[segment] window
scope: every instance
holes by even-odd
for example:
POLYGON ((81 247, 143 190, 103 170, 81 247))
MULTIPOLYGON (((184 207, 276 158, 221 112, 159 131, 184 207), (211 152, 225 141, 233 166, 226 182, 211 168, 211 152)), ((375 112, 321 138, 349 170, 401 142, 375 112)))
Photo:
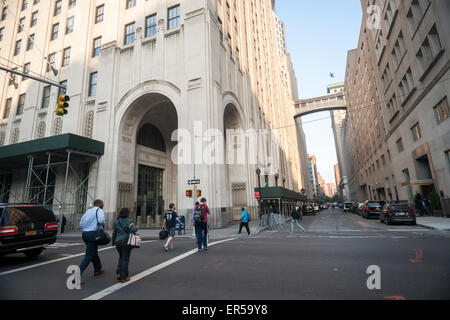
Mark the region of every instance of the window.
POLYGON ((36 5, 36 4, 40 3, 40 0, 34 0, 34 4, 36 5))
POLYGON ((43 91, 43 95, 41 108, 47 108, 49 105, 51 89, 51 85, 44 87, 43 91))
POLYGON ((168 9, 168 30, 170 30, 176 28, 180 26, 180 5, 178 5, 168 9))
POLYGON ((390 119, 392 120, 392 119, 397 113, 398 110, 399 112, 399 106, 397 100, 396 95, 394 94, 390 101, 389 101, 387 105, 389 112, 390 119))
POLYGON ((62 65, 63 67, 69 65, 70 61, 70 59, 71 47, 67 47, 69 48, 65 48, 63 52, 63 56, 62 65))
POLYGON ((217 22, 217 26, 219 29, 220 37, 220 41, 223 42, 223 24, 221 19, 220 18, 219 16, 217 22))
POLYGON ((22 11, 27 9, 28 7, 28 0, 23 0, 22 3, 22 9, 21 7, 22 11))
POLYGON ((442 50, 442 44, 435 25, 434 25, 422 44, 416 56, 417 60, 418 60, 421 71, 424 72, 429 68, 434 59, 436 59, 438 55, 442 50))
POLYGON ((15 47, 14 56, 16 56, 20 54, 22 40, 18 40, 16 43, 15 47))
POLYGON ((19 96, 19 100, 17 110, 17 115, 22 115, 24 110, 25 98, 25 94, 23 94, 19 96))
POLYGON ((405 102, 414 88, 414 83, 410 67, 408 70, 401 81, 399 85, 400 92, 402 93, 402 101, 405 102))
POLYGON ((19 22, 18 27, 18 31, 16 32, 21 33, 24 29, 25 17, 24 17, 20 19, 19 22))
POLYGON ((422 18, 426 11, 431 1, 427 0, 413 0, 410 8, 407 14, 407 19, 411 34, 415 34, 416 31, 422 18))
POLYGON ((52 28, 51 40, 54 40, 58 38, 59 27, 59 23, 57 23, 53 25, 52 28))
POLYGON ((401 137, 396 143, 399 154, 400 153, 404 150, 403 145, 401 137))
POLYGON ((95 23, 98 23, 103 21, 104 17, 104 5, 101 5, 96 8, 96 18, 95 23))
POLYGON ((69 4, 68 8, 70 9, 75 7, 76 5, 76 0, 69 0, 69 4))
POLYGON ((156 18, 156 14, 152 14, 154 15, 149 16, 146 18, 145 37, 150 37, 155 35, 156 33, 156 25, 157 23, 156 18))
POLYGON ((30 36, 27 43, 27 50, 29 50, 33 49, 34 46, 35 34, 34 34, 30 35, 30 36))
POLYGON ((441 101, 439 102, 437 106, 434 107, 437 123, 440 124, 449 118, 449 106, 447 97, 446 97, 441 101))
POLYGON ((62 0, 57 0, 55 4, 54 15, 55 16, 59 15, 61 12, 62 4, 62 0))
POLYGON ((4 37, 4 27, 0 28, 0 41, 2 41, 4 37))
POLYGON ((66 34, 72 33, 73 32, 74 24, 74 18, 73 16, 67 19, 66 28, 66 34))
POLYGON ((93 57, 95 57, 99 56, 100 52, 101 44, 102 37, 99 37, 94 39, 93 50, 92 58, 93 57))
POLYGON ((392 52, 392 55, 394 63, 394 68, 397 69, 404 56, 406 52, 406 48, 402 32, 400 32, 396 43, 392 52))
POLYGON ((33 12, 31 20, 30 27, 36 26, 37 24, 38 11, 34 11, 36 12, 33 12))
MULTIPOLYGON (((30 63, 26 63, 23 68, 23 73, 26 75, 28 75, 30 71, 30 63)), ((27 77, 22 77, 22 81, 24 81, 28 79, 27 77)))
POLYGON ((4 21, 7 17, 7 7, 3 7, 2 12, 1 21, 4 21))
POLYGON ((97 72, 95 72, 90 74, 89 87, 89 96, 94 96, 96 95, 97 79, 97 72))
POLYGON ((132 7, 136 6, 136 0, 126 0, 126 9, 128 9, 132 7))
POLYGON ((9 118, 11 108, 12 104, 12 98, 8 98, 6 101, 5 110, 4 109, 3 119, 5 119, 9 118))
POLYGON ((416 141, 420 140, 422 136, 421 135, 421 131, 419 123, 416 123, 411 129, 412 134, 413 136, 413 140, 416 141))
POLYGON ((127 44, 131 44, 134 42, 135 34, 135 24, 134 22, 125 26, 125 40, 124 44, 127 45, 127 44))
POLYGON ((53 53, 48 56, 47 72, 49 72, 51 70, 50 66, 54 66, 55 61, 55 57, 56 55, 57 54, 53 53))

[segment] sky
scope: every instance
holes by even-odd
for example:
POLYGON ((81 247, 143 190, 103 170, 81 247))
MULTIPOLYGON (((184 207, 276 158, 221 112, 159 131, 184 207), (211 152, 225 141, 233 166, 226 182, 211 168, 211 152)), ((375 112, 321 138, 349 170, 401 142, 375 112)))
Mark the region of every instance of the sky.
MULTIPOLYGON (((276 0, 276 13, 285 24, 287 36, 287 49, 291 56, 297 79, 300 99, 309 98, 326 94, 327 85, 338 82, 343 82, 345 78, 345 72, 347 52, 357 47, 362 16, 360 0, 276 0), (330 77, 329 73, 334 73, 335 78, 330 77)), ((320 112, 302 118, 306 138, 308 153, 316 156, 318 169, 326 183, 335 182, 334 171, 334 166, 337 162, 336 152, 331 124, 330 112, 320 112)))

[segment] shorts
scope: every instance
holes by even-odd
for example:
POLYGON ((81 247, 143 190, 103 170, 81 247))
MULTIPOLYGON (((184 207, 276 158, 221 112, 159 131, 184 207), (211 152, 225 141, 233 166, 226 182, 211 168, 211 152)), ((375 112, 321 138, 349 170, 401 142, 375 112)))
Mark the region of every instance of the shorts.
POLYGON ((177 228, 173 227, 172 228, 168 228, 169 236, 170 237, 175 237, 175 229, 177 228))

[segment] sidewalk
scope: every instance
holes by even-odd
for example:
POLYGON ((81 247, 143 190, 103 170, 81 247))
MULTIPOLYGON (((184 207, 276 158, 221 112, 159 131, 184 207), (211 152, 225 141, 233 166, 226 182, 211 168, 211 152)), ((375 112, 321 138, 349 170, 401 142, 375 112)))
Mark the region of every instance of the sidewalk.
MULTIPOLYGON (((209 239, 214 240, 218 239, 222 239, 232 237, 245 237, 248 235, 244 227, 240 236, 236 234, 239 230, 239 222, 228 225, 226 228, 209 230, 209 239)), ((162 230, 153 228, 151 229, 138 228, 138 233, 143 240, 159 240, 159 232, 162 230)), ((64 233, 57 236, 58 240, 68 240, 79 239, 81 242, 81 231, 70 231, 64 233)), ((262 228, 259 228, 259 222, 255 221, 250 222, 250 230, 252 235, 255 235, 263 230, 262 228)), ((192 230, 186 230, 185 234, 183 230, 180 236, 176 231, 175 238, 188 238, 195 239, 195 236, 192 235, 192 230)), ((112 230, 105 230, 111 235, 112 235, 112 230)))
POLYGON ((450 231, 450 218, 436 217, 416 217, 416 219, 417 225, 428 228, 432 229, 450 231))

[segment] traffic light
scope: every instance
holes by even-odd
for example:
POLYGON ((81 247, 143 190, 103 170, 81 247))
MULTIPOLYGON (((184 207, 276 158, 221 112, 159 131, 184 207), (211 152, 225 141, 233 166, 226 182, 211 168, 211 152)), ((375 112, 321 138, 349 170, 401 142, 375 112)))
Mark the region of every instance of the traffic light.
POLYGON ((67 114, 68 114, 68 111, 65 109, 69 107, 68 101, 70 101, 70 97, 62 93, 58 95, 58 103, 56 113, 59 116, 63 116, 67 114))
POLYGON ((201 190, 197 189, 196 192, 196 197, 199 198, 201 197, 201 190))
POLYGON ((187 190, 186 193, 186 197, 188 198, 192 198, 193 196, 193 190, 187 190))

